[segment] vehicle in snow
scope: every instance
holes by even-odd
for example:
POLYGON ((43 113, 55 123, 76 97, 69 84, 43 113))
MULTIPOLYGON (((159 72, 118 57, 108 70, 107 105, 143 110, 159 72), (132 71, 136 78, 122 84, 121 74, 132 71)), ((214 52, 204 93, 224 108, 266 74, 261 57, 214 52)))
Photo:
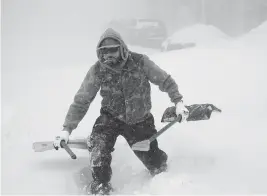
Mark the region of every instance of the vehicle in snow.
POLYGON ((156 48, 160 48, 162 43, 167 37, 167 30, 164 23, 162 21, 154 19, 137 18, 133 18, 131 19, 115 19, 111 20, 108 24, 108 27, 112 28, 120 33, 123 38, 128 44, 132 45, 136 45, 146 47, 156 48))

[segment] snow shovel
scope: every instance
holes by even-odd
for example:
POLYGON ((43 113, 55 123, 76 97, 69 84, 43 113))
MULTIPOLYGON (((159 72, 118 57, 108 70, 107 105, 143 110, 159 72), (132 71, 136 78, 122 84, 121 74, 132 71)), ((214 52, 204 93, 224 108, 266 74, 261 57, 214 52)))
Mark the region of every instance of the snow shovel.
MULTIPOLYGON (((168 107, 165 111, 162 117, 161 122, 169 122, 169 124, 168 124, 150 138, 146 140, 138 142, 132 145, 132 149, 134 150, 141 151, 148 151, 150 148, 150 143, 153 141, 170 127, 177 122, 181 122, 181 116, 180 114, 177 118, 176 111, 176 110, 175 106, 171 106, 173 107, 168 107)), ((188 110, 189 111, 189 115, 187 119, 185 120, 189 121, 193 121, 206 120, 210 119, 212 112, 221 112, 221 110, 213 105, 214 104, 192 104, 194 105, 185 106, 188 110)))
MULTIPOLYGON (((74 154, 70 148, 87 149, 86 139, 77 139, 73 140, 69 140, 67 145, 64 140, 61 143, 61 147, 64 148, 71 157, 72 159, 76 159, 77 158, 75 154, 74 154)), ((54 141, 45 141, 41 142, 34 142, 32 147, 35 152, 43 152, 48 150, 52 150, 55 149, 53 142, 54 141)))
POLYGON ((149 139, 138 142, 132 145, 132 150, 139 151, 149 151, 150 147, 150 143, 153 141, 169 128, 173 125, 178 122, 181 122, 182 118, 180 114, 178 117, 169 123, 165 126, 152 136, 149 139))
POLYGON ((68 154, 69 154, 72 159, 76 159, 77 157, 69 147, 63 139, 60 143, 60 146, 65 149, 68 154))

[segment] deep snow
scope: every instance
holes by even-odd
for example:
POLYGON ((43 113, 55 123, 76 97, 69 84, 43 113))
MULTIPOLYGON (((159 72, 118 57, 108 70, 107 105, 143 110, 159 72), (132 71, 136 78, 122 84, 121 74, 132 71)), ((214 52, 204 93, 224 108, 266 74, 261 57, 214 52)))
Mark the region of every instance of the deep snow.
MULTIPOLYGON (((212 103, 224 111, 220 114, 214 114, 209 121, 190 122, 182 124, 178 124, 171 128, 158 139, 160 147, 169 154, 169 172, 160 174, 153 179, 149 179, 144 167, 131 151, 122 137, 118 138, 113 155, 113 174, 112 183, 120 194, 267 194, 267 139, 266 111, 267 107, 266 76, 265 78, 267 60, 266 53, 267 45, 259 44, 267 40, 267 30, 261 37, 250 34, 225 44, 212 47, 201 46, 194 48, 163 53, 142 48, 130 47, 131 49, 146 53, 159 65, 175 78, 183 95, 186 104, 203 103, 212 103)), ((2 166, 2 194, 73 194, 77 193, 72 177, 74 173, 88 165, 88 151, 73 149, 79 159, 71 160, 64 150, 38 153, 33 152, 31 144, 35 141, 43 141, 52 140, 61 129, 68 108, 86 72, 95 59, 94 45, 90 46, 92 50, 86 63, 69 64, 64 61, 51 64, 47 66, 35 56, 35 61, 25 61, 21 63, 23 68, 3 70, 2 75, 2 166)), ((92 126, 99 113, 101 99, 98 94, 84 119, 73 133, 72 138, 86 137, 91 131, 92 126)), ((158 87, 152 85, 152 109, 158 129, 165 125, 159 122, 165 109, 172 105, 166 93, 160 92, 158 87)))

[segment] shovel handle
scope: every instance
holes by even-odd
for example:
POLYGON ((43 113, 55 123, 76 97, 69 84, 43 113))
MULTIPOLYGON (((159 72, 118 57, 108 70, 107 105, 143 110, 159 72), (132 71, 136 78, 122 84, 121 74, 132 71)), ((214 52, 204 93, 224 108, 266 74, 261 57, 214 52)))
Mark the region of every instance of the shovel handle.
POLYGON ((77 157, 76 156, 66 143, 63 139, 60 143, 61 147, 65 149, 68 154, 70 155, 72 159, 76 159, 77 157))
POLYGON ((182 118, 181 114, 180 116, 179 114, 178 117, 176 119, 169 123, 161 129, 151 137, 148 139, 150 142, 154 141, 154 140, 169 128, 173 125, 178 122, 181 122, 182 118))

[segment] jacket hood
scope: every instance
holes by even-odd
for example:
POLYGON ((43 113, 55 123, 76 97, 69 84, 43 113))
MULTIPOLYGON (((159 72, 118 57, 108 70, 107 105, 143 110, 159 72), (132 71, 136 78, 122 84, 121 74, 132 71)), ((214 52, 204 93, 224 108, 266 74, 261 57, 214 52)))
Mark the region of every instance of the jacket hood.
POLYGON ((99 42, 98 42, 96 50, 98 59, 100 59, 100 54, 98 49, 101 48, 101 45, 104 40, 108 38, 111 38, 118 41, 120 44, 120 48, 121 54, 123 61, 126 61, 128 57, 129 53, 128 47, 127 46, 123 40, 120 34, 111 28, 109 28, 106 30, 105 31, 100 38, 99 42))

